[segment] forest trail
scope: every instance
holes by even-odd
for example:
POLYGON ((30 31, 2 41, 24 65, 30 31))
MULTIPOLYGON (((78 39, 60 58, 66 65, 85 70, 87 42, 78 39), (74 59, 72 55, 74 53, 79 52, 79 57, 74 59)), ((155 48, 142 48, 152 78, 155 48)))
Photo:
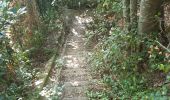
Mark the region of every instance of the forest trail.
MULTIPOLYGON (((73 14, 73 18, 71 22, 69 29, 70 29, 70 33, 69 33, 67 38, 65 52, 63 57, 64 61, 64 66, 61 72, 61 82, 63 85, 64 86, 62 100, 86 100, 88 99, 86 96, 87 89, 89 85, 89 82, 91 78, 88 67, 87 66, 87 62, 86 58, 89 52, 85 47, 85 38, 84 34, 86 29, 86 24, 92 21, 91 17, 88 17, 84 14, 86 13, 81 13, 78 11, 77 11, 78 13, 73 14)), ((68 15, 67 17, 69 17, 68 15)))

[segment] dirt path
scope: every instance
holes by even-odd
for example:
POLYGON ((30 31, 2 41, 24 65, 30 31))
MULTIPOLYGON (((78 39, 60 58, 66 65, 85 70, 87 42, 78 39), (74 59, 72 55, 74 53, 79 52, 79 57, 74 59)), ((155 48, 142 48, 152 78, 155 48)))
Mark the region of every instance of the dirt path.
POLYGON ((93 20, 89 17, 84 16, 83 14, 78 13, 73 16, 74 18, 72 21, 72 23, 70 29, 71 31, 69 35, 68 36, 66 44, 66 51, 63 57, 64 61, 64 67, 61 73, 61 80, 63 84, 64 88, 63 93, 63 100, 87 100, 86 94, 89 82, 91 78, 87 67, 86 61, 86 57, 88 54, 88 52, 85 47, 85 40, 84 35, 83 35, 86 29, 85 27, 85 23, 86 24, 93 20))

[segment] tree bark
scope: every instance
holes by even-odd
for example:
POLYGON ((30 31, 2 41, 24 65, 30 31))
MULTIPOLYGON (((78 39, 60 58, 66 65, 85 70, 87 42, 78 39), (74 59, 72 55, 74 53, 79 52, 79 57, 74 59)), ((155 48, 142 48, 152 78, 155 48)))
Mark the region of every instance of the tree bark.
POLYGON ((38 29, 40 25, 40 20, 39 15, 40 17, 39 10, 37 8, 37 2, 36 4, 35 0, 26 0, 26 4, 28 5, 26 5, 28 9, 28 17, 29 23, 28 21, 30 30, 33 30, 34 28, 38 29))
POLYGON ((138 8, 137 4, 138 6, 138 1, 136 0, 130 0, 130 23, 131 23, 130 27, 132 32, 135 32, 137 27, 137 18, 138 20, 137 16, 137 12, 138 8))
MULTIPOLYGON (((141 34, 141 38, 147 37, 151 34, 149 33, 158 32, 156 33, 160 32, 160 26, 159 28, 160 23, 160 19, 159 19, 161 11, 161 6, 163 2, 163 0, 141 0, 140 5, 140 13, 138 25, 138 32, 140 36, 141 34)), ((143 43, 145 42, 141 42, 139 46, 139 49, 138 49, 141 54, 142 52, 142 58, 143 58, 142 60, 138 62, 138 72, 142 73, 143 72, 146 70, 147 70, 147 64, 148 58, 149 58, 147 53, 144 52, 146 47, 147 46, 143 43)))
POLYGON ((138 26, 138 31, 140 35, 142 35, 146 33, 147 34, 153 32, 158 32, 159 30, 159 21, 156 17, 156 15, 158 15, 160 11, 162 3, 163 0, 141 0, 140 7, 140 14, 138 26))
POLYGON ((124 26, 124 30, 125 32, 129 32, 130 28, 130 0, 123 0, 123 14, 125 25, 124 26))
POLYGON ((166 35, 168 39, 169 43, 167 47, 169 50, 170 48, 170 19, 169 21, 170 17, 170 1, 169 0, 165 0, 164 7, 164 12, 165 10, 164 14, 164 18, 165 22, 163 23, 165 23, 165 27, 166 35))

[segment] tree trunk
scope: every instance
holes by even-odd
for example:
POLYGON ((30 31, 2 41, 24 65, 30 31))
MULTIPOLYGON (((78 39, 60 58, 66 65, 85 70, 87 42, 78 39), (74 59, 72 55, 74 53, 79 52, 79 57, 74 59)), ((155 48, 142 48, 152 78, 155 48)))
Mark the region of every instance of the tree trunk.
POLYGON ((151 32, 158 32, 159 30, 159 19, 156 18, 156 14, 157 16, 160 12, 161 7, 162 3, 163 0, 141 0, 140 9, 140 14, 138 26, 138 31, 140 35, 143 35, 144 33, 147 34, 151 32))
POLYGON ((35 29, 39 29, 40 21, 39 14, 40 16, 39 12, 37 8, 37 2, 36 4, 35 0, 26 0, 26 2, 28 10, 28 24, 29 22, 28 26, 29 24, 29 29, 32 30, 35 28, 35 29))
MULTIPOLYGON (((160 31, 159 23, 160 25, 160 19, 159 19, 161 11, 161 7, 163 0, 141 0, 140 7, 140 15, 138 24, 138 28, 139 36, 140 34, 142 38, 147 37, 151 34, 149 33, 158 32, 160 31)), ((138 62, 138 72, 142 73, 143 72, 146 70, 147 70, 147 64, 148 58, 149 58, 147 53, 144 52, 146 47, 144 43, 142 42, 141 42, 138 50, 139 50, 140 53, 142 53, 142 58, 143 58, 142 60, 138 62)))
POLYGON ((137 18, 138 20, 137 15, 138 6, 137 8, 138 1, 136 0, 130 0, 130 21, 131 25, 130 25, 132 33, 133 32, 135 32, 137 27, 137 18))
POLYGON ((166 47, 170 49, 170 1, 168 0, 166 0, 164 4, 164 9, 165 13, 164 14, 165 18, 164 16, 165 24, 165 28, 167 39, 168 37, 169 45, 166 47))
POLYGON ((125 32, 129 32, 130 28, 130 0, 123 0, 123 14, 125 25, 124 26, 124 30, 125 32))
POLYGON ((159 24, 160 28, 160 34, 159 35, 161 36, 158 37, 160 42, 163 44, 161 45, 165 45, 163 46, 167 47, 169 43, 168 38, 166 32, 166 24, 168 21, 168 19, 165 19, 168 17, 164 15, 168 14, 167 13, 166 8, 165 10, 166 6, 166 4, 164 1, 164 3, 161 7, 160 13, 161 11, 160 20, 161 18, 160 22, 160 26, 159 24))

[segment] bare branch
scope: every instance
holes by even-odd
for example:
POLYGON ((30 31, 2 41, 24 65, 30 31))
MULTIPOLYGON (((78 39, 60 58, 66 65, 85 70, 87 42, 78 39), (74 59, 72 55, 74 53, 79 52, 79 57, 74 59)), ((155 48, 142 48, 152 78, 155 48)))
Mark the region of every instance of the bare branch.
POLYGON ((160 43, 161 42, 156 41, 156 43, 158 43, 160 47, 167 51, 169 53, 170 53, 170 49, 169 49, 160 43))

